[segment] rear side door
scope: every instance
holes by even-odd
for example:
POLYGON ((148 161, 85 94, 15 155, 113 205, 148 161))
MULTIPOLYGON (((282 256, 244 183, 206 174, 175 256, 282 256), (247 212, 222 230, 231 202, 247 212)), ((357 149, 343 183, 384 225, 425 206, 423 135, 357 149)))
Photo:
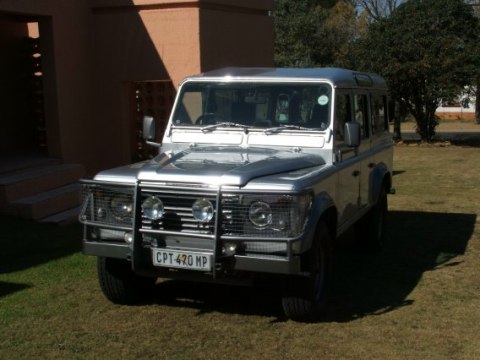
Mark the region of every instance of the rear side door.
POLYGON ((361 143, 358 150, 358 160, 360 169, 359 178, 359 184, 358 209, 360 210, 368 206, 369 200, 370 174, 374 165, 374 158, 371 149, 371 124, 370 97, 368 92, 358 92, 353 95, 353 102, 355 119, 361 126, 361 143))
MULTIPOLYGON (((371 164, 373 170, 378 167, 383 167, 387 169, 392 169, 393 148, 392 145, 392 137, 389 131, 388 96, 384 93, 379 92, 377 93, 372 93, 371 98, 371 113, 372 111, 371 120, 372 126, 371 147, 371 151, 373 154, 373 160, 371 164)), ((377 181, 381 181, 381 179, 373 179, 373 173, 370 181, 373 185, 373 180, 377 181)))

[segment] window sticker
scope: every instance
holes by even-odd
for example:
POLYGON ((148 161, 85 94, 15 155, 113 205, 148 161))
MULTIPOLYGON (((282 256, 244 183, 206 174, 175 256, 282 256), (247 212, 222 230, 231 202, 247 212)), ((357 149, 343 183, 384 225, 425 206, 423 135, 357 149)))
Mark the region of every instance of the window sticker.
POLYGON ((329 99, 327 95, 320 95, 322 96, 318 97, 318 104, 323 106, 328 104, 329 100, 329 99))

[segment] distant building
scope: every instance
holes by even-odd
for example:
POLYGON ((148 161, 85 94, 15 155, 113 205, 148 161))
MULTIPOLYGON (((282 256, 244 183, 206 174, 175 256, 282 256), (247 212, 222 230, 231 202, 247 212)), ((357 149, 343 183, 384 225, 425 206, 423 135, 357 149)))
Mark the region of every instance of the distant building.
POLYGON ((449 102, 443 102, 440 107, 438 107, 436 111, 436 115, 441 119, 446 120, 471 120, 475 119, 475 98, 465 106, 462 105, 465 96, 461 96, 457 101, 449 102))

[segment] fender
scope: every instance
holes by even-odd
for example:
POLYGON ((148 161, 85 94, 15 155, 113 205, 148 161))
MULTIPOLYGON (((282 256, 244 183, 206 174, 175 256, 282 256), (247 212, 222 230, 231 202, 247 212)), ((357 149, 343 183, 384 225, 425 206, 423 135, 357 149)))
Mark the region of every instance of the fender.
POLYGON ((387 167, 384 163, 378 163, 375 167, 370 174, 370 191, 369 202, 371 205, 376 204, 378 198, 382 188, 385 182, 387 187, 386 189, 387 193, 390 189, 391 183, 391 174, 387 167))
MULTIPOLYGON (((301 251, 302 253, 310 249, 315 235, 318 222, 323 216, 333 210, 335 213, 334 222, 335 224, 331 230, 336 231, 336 219, 337 221, 335 204, 333 200, 330 195, 326 192, 322 192, 315 195, 312 203, 312 207, 310 211, 310 215, 306 226, 305 233, 305 241, 302 242, 302 246, 301 251)), ((334 238, 336 234, 332 233, 332 238, 334 238)), ((327 222, 328 224, 333 225, 331 222, 327 222)))

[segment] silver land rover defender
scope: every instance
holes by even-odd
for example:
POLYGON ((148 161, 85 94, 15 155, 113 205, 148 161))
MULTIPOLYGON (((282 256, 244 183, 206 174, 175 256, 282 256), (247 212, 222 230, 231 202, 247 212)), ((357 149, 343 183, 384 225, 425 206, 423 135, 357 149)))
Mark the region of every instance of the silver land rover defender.
POLYGON ((370 248, 379 248, 386 237, 387 193, 392 192, 392 141, 388 129, 387 87, 385 81, 377 75, 336 68, 301 69, 263 68, 226 68, 187 78, 182 82, 161 144, 155 142, 155 119, 144 118, 144 136, 148 144, 160 147, 158 155, 152 160, 101 172, 91 180, 83 180, 83 203, 79 217, 84 226, 83 252, 98 257, 97 269, 101 290, 114 303, 132 303, 140 300, 152 290, 158 277, 238 284, 257 278, 278 279, 282 288, 281 299, 286 317, 301 321, 313 321, 325 312, 326 298, 332 275, 332 247, 337 237, 354 225, 358 245, 370 248))

